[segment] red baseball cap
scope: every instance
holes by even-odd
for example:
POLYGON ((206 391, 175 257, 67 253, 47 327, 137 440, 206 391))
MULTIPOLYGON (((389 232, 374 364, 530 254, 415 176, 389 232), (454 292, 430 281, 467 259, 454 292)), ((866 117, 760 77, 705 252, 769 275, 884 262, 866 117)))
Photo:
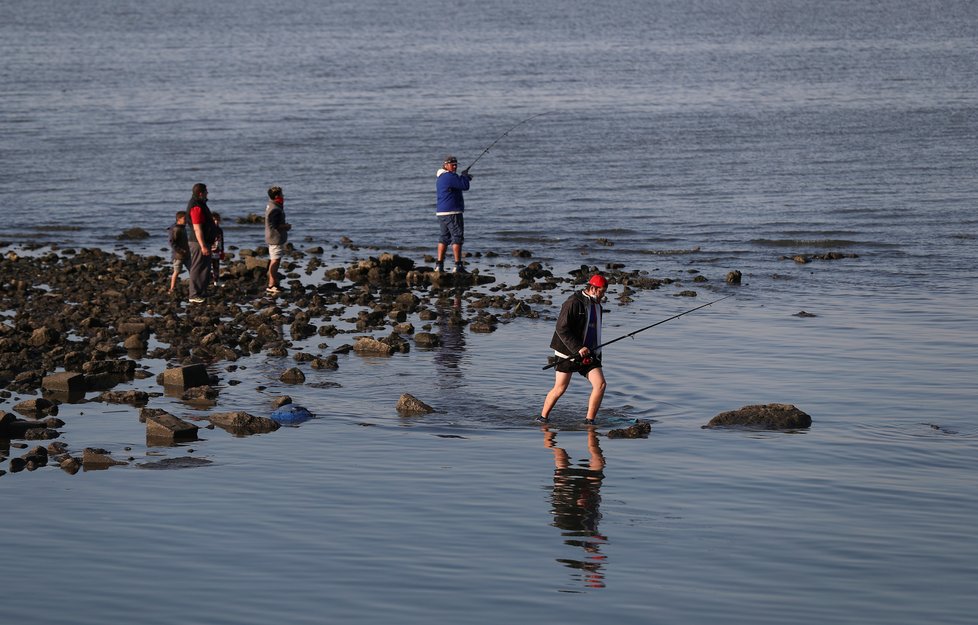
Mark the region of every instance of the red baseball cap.
POLYGON ((599 274, 594 274, 588 282, 589 285, 594 286, 598 288, 607 288, 608 282, 606 278, 599 274))

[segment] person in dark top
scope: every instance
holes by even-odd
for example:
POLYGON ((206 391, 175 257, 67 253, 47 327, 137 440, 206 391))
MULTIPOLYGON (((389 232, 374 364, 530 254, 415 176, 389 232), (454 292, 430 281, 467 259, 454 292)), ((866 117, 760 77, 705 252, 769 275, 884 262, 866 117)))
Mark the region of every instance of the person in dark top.
POLYGON ((540 421, 547 422, 551 411, 568 386, 573 373, 577 372, 586 377, 592 385, 586 418, 586 424, 593 424, 606 388, 600 357, 602 307, 601 301, 607 291, 608 281, 602 276, 597 274, 591 277, 584 290, 572 294, 561 308, 550 345, 557 360, 554 385, 547 395, 541 412, 540 421))
POLYGON ((280 280, 278 270, 284 251, 284 247, 288 240, 288 235, 291 225, 287 223, 284 208, 284 196, 282 188, 278 186, 269 187, 267 194, 269 198, 265 211, 265 240, 268 245, 270 260, 268 271, 268 284, 266 291, 273 295, 283 292, 278 284, 280 280))
POLYGON ((207 295, 211 280, 211 248, 216 238, 217 234, 212 215, 207 203, 208 191, 206 185, 202 183, 196 183, 192 189, 192 195, 187 205, 187 213, 193 229, 193 234, 188 233, 188 239, 190 254, 189 270, 190 274, 190 295, 189 302, 194 303, 203 303, 207 295))
POLYGON ((186 230, 186 211, 177 211, 175 217, 175 223, 168 228, 168 239, 171 250, 171 257, 172 271, 170 283, 169 293, 173 293, 176 287, 182 269, 188 265, 189 259, 189 255, 188 238, 186 230))

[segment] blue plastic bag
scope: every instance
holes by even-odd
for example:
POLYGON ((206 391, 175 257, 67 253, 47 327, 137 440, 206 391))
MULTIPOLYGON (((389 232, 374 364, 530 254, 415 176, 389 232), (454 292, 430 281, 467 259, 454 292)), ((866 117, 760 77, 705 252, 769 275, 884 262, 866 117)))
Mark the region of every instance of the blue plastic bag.
POLYGON ((306 408, 292 404, 287 404, 273 411, 269 416, 269 418, 283 425, 296 425, 313 418, 313 414, 309 412, 306 408))

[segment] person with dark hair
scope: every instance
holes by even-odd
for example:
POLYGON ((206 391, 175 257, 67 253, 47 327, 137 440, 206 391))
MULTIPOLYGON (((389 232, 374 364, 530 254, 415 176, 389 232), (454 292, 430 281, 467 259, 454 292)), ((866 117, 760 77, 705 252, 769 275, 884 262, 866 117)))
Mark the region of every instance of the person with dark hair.
POLYGON ((539 420, 546 423, 551 411, 568 386, 573 373, 577 372, 586 377, 592 386, 585 423, 593 424, 603 398, 606 387, 600 356, 602 307, 601 303, 608 286, 607 279, 598 274, 591 277, 584 290, 573 293, 562 306, 550 345, 556 358, 554 386, 546 396, 539 420))
POLYGON ((284 246, 288 239, 288 233, 292 226, 286 222, 284 207, 284 196, 281 186, 271 186, 267 192, 269 199, 265 211, 265 240, 269 250, 270 261, 268 269, 268 283, 267 292, 274 295, 282 292, 279 284, 280 279, 278 270, 284 250, 284 246))
POLYGON ((206 185, 202 183, 196 183, 192 189, 192 195, 187 205, 187 211, 193 230, 193 236, 188 236, 190 259, 189 271, 190 275, 190 293, 189 302, 194 303, 203 303, 208 293, 208 288, 211 281, 211 247, 216 239, 217 233, 211 212, 207 204, 208 191, 206 185))
POLYGON ((171 251, 171 259, 172 271, 171 275, 169 293, 173 293, 176 288, 179 279, 179 275, 184 267, 188 267, 189 257, 188 237, 186 231, 186 211, 177 211, 175 217, 175 223, 170 226, 168 230, 168 240, 171 251))
POLYGON ((451 244, 455 263, 454 272, 459 273, 466 273, 462 263, 462 246, 464 239, 464 201, 463 192, 469 190, 472 176, 467 169, 456 175, 458 163, 456 156, 445 156, 443 165, 436 175, 436 188, 437 192, 436 211, 440 224, 441 234, 437 248, 435 272, 444 272, 444 263, 448 245, 451 244))

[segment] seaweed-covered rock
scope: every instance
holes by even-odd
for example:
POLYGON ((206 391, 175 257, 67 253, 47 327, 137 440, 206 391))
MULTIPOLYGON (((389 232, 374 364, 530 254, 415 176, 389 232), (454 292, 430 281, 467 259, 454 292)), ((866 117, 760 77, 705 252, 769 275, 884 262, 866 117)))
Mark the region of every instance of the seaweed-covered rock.
POLYGON ((751 405, 745 406, 740 409, 721 413, 712 418, 704 428, 732 427, 743 427, 770 430, 782 430, 806 428, 811 427, 812 421, 810 416, 793 405, 789 404, 772 403, 764 405, 751 405))
POLYGON ((646 421, 638 421, 626 428, 616 429, 611 430, 607 433, 607 437, 613 439, 628 438, 632 439, 639 438, 647 438, 651 430, 651 424, 646 421))

